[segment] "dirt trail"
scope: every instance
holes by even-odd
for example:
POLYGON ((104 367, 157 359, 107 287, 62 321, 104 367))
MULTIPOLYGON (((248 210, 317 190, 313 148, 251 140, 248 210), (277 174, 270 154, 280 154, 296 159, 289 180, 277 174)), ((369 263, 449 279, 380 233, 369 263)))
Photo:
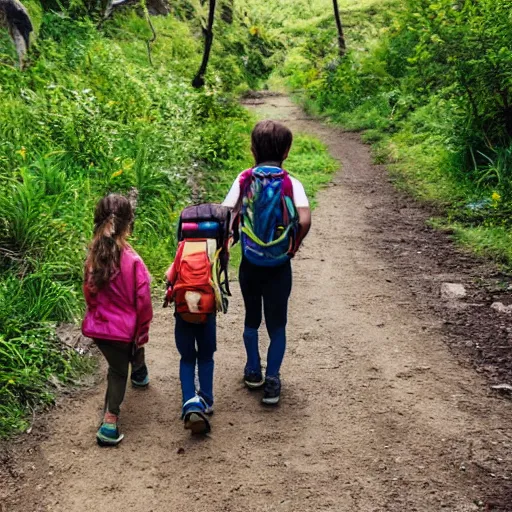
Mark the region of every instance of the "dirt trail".
MULTIPOLYGON (((473 511, 511 475, 512 415, 509 402, 489 396, 487 382, 473 370, 458 363, 443 341, 438 320, 420 307, 393 267, 372 245, 374 227, 367 219, 370 204, 387 191, 378 189, 369 197, 368 190, 378 171, 372 167, 369 152, 354 134, 346 134, 309 119, 285 97, 270 97, 256 108, 270 116, 285 119, 293 130, 315 134, 327 143, 333 156, 342 162, 343 170, 318 197, 320 207, 314 212, 314 228, 294 265, 294 287, 289 325, 289 347, 282 372, 284 385, 282 404, 276 411, 262 408, 258 395, 245 390, 240 379, 245 357, 241 338, 243 315, 237 285, 228 316, 219 318, 215 412, 211 437, 193 440, 178 421, 179 405, 178 357, 172 341, 172 322, 168 311, 157 309, 148 356, 152 384, 147 391, 129 390, 121 419, 126 439, 116 450, 98 449, 94 440, 105 383, 73 399, 64 399, 50 416, 44 437, 38 445, 19 443, 15 450, 19 460, 10 472, 17 477, 4 490, 4 508, 7 512, 129 510, 140 512, 197 511, 390 511, 473 511)), ((503 500, 499 510, 512 510, 503 500)))

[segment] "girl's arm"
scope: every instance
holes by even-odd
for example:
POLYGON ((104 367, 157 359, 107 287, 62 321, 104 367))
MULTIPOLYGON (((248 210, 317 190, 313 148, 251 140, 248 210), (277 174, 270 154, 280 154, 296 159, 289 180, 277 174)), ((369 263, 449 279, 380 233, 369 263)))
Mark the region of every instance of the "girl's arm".
POLYGON ((150 277, 148 272, 142 261, 135 261, 135 282, 137 325, 135 340, 136 346, 141 346, 149 341, 149 328, 153 315, 150 286, 150 277))
POLYGON ((87 269, 84 273, 83 292, 87 307, 90 308, 96 305, 96 299, 97 291, 93 284, 92 285, 91 277, 87 269))

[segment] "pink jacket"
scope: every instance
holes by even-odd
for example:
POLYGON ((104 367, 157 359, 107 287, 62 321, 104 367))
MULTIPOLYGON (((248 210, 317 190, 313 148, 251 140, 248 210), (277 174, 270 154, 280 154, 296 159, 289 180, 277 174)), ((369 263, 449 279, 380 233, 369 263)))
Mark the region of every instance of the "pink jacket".
POLYGON ((120 269, 112 278, 108 285, 98 291, 87 279, 84 285, 84 293, 87 305, 87 310, 82 325, 82 332, 86 337, 125 342, 135 342, 139 347, 147 342, 150 323, 153 315, 150 288, 150 275, 140 256, 129 246, 121 252, 120 269))

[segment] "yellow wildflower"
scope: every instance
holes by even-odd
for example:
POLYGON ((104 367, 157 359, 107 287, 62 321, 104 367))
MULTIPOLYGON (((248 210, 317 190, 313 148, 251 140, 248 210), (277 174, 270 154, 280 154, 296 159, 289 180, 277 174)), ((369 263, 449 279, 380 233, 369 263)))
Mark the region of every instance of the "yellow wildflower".
POLYGON ((124 171, 128 171, 132 169, 135 163, 132 159, 127 159, 123 161, 122 166, 122 167, 124 171))
POLYGON ((21 149, 16 152, 18 154, 22 157, 23 160, 25 160, 27 151, 25 147, 23 146, 22 145, 21 149))
POLYGON ((123 174, 123 169, 121 169, 115 172, 111 175, 111 179, 115 178, 123 174))
POLYGON ((491 197, 494 202, 499 202, 501 199, 501 195, 499 193, 495 192, 494 191, 491 197))
POLYGON ((15 383, 16 382, 12 379, 9 379, 8 382, 8 384, 10 384, 14 385, 15 383))
POLYGON ((256 26, 251 26, 249 30, 250 34, 253 36, 255 36, 259 34, 259 28, 256 26))

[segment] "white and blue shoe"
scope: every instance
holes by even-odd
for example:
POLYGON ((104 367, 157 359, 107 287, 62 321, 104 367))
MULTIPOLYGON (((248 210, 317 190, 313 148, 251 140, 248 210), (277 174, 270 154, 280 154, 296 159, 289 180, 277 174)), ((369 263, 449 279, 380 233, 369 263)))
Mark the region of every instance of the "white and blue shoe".
POLYGON ((141 388, 146 388, 149 384, 149 377, 147 368, 146 363, 139 368, 134 372, 132 368, 131 377, 131 382, 134 387, 141 388))
POLYGON ((208 405, 205 401, 205 405, 204 414, 205 414, 209 416, 213 415, 214 411, 213 405, 208 405))
POLYGON ((184 428, 190 430, 194 434, 201 434, 203 435, 208 433, 212 430, 206 415, 209 408, 213 413, 213 409, 209 407, 201 397, 195 396, 183 404, 182 411, 182 418, 184 422, 184 428))
POLYGON ((117 423, 109 423, 103 422, 97 432, 96 436, 98 445, 103 447, 106 446, 116 446, 123 440, 124 436, 123 434, 120 434, 117 423))
POLYGON ((198 396, 203 402, 205 408, 204 413, 209 416, 213 415, 214 411, 213 402, 210 406, 208 402, 208 401, 202 393, 201 391, 198 391, 198 396))

